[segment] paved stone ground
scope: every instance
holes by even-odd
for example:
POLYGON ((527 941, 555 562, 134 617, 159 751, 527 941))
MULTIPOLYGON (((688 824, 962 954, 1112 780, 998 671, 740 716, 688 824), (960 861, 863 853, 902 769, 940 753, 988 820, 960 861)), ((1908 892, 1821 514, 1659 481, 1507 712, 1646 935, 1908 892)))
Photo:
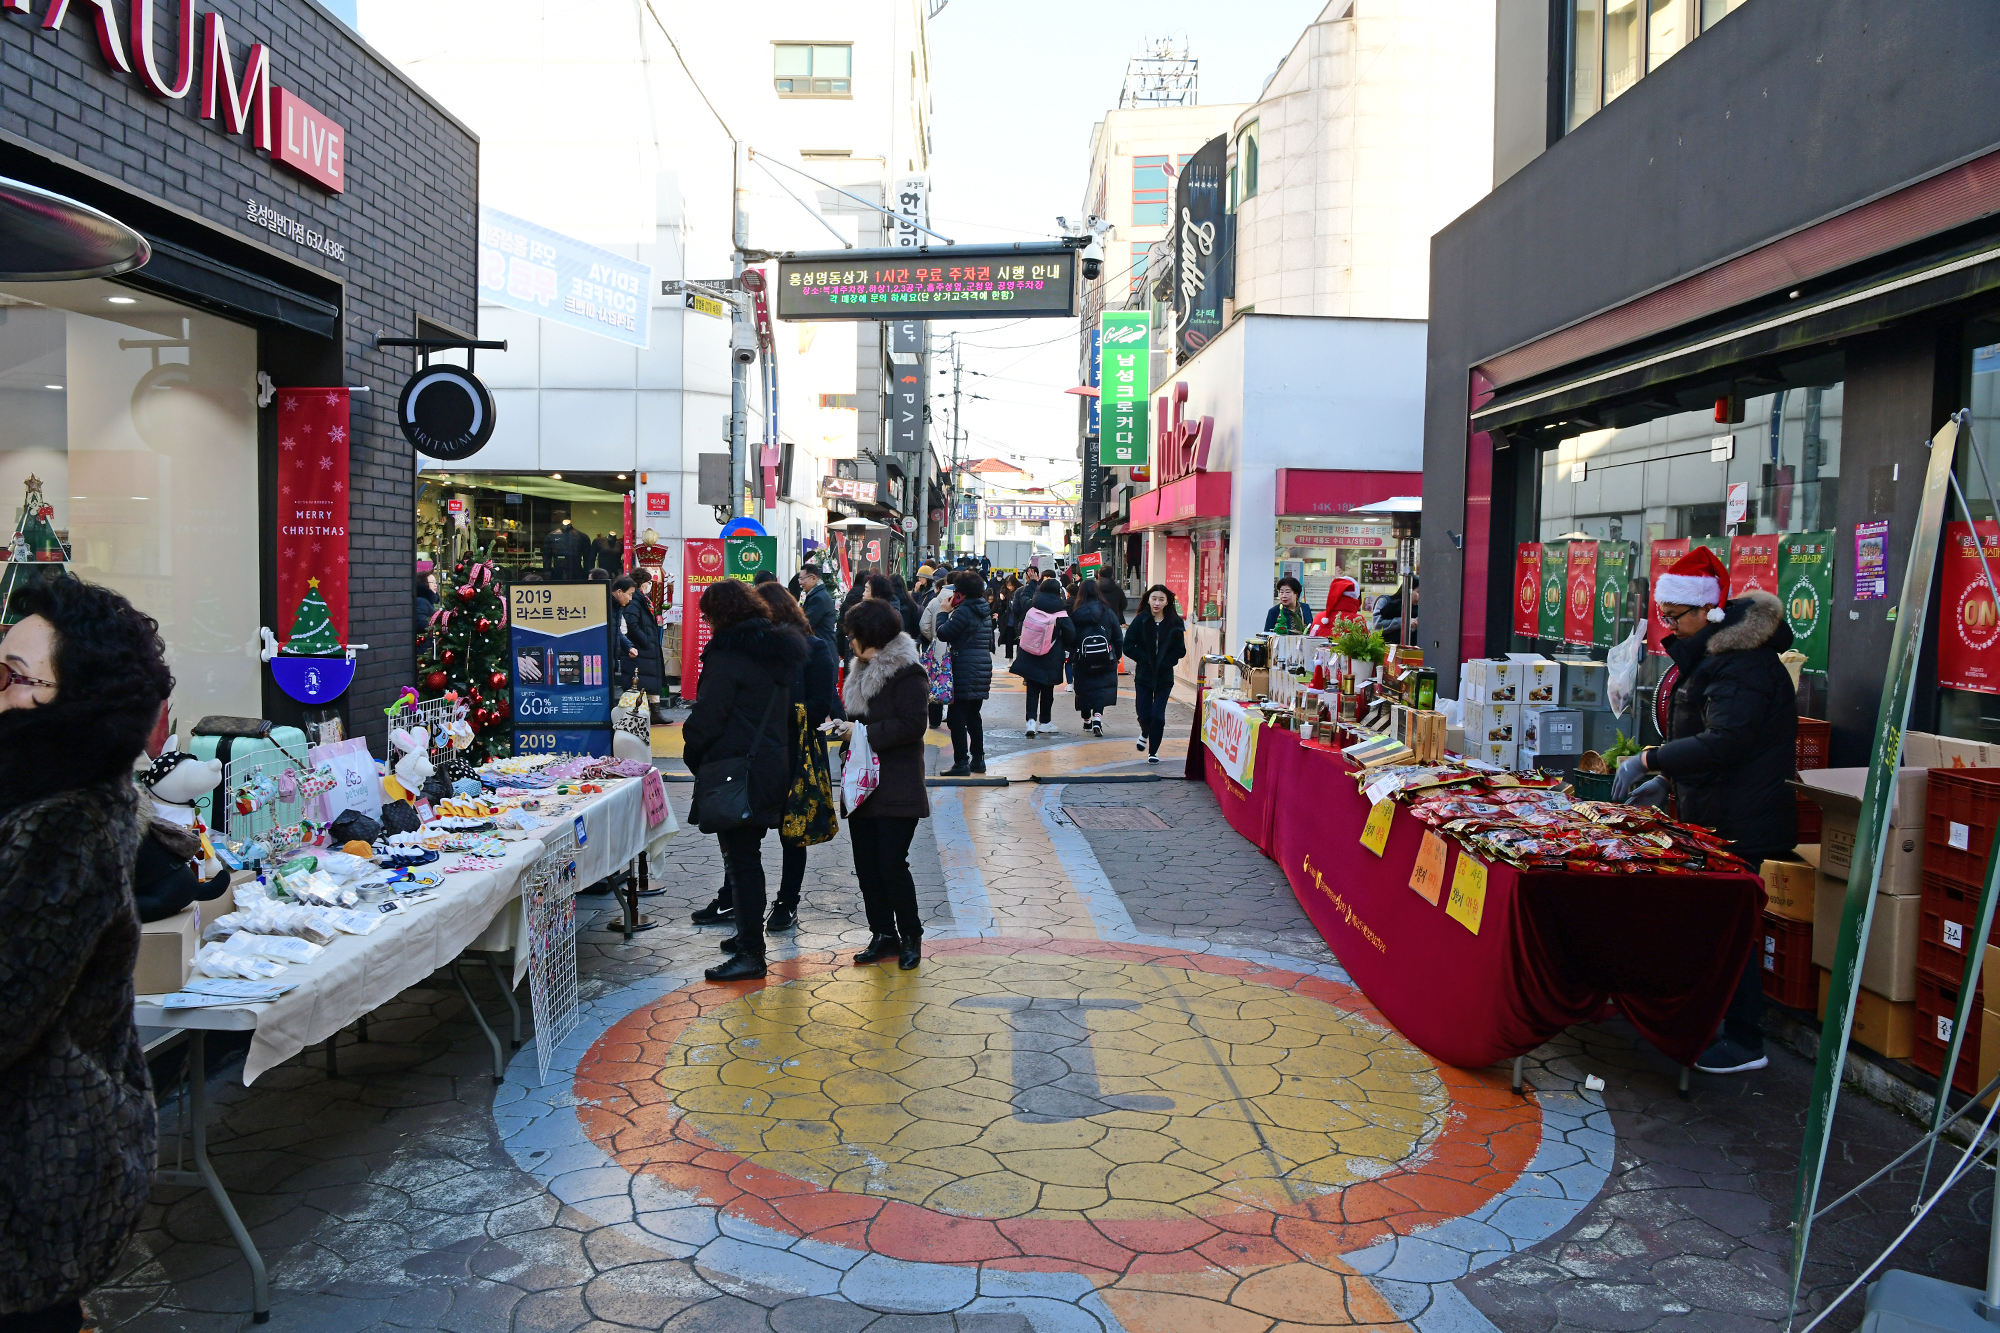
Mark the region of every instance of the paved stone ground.
MULTIPOLYGON (((786 1266, 855 1262, 807 1239, 782 1252, 754 1227, 687 1207, 652 1213, 628 1176, 604 1183, 574 1142, 518 1128, 529 1099, 582 1109, 598 1091, 533 1087, 534 1061, 517 1060, 499 1090, 461 997, 439 980, 378 1011, 364 1045, 344 1033, 332 1077, 318 1048, 242 1089, 237 1065, 214 1078, 213 1157, 272 1268, 275 1329, 567 1332, 617 1329, 1017 1333, 1112 1327, 1279 1333, 1311 1322, 1419 1330, 1781 1329, 1787 1217, 1810 1067, 1778 1047, 1770 1071, 1745 1079, 1697 1079, 1691 1100, 1676 1097, 1671 1069, 1618 1022, 1574 1030, 1535 1057, 1545 1145, 1524 1181, 1584 1180, 1583 1198, 1546 1213, 1551 1225, 1502 1235, 1505 1217, 1484 1213, 1331 1260, 1332 1300, 1260 1292, 1254 1230, 1204 1270, 1134 1265, 1115 1302, 1046 1300, 1047 1284, 1009 1289, 996 1271, 953 1313, 911 1312, 894 1262, 877 1253, 818 1295, 801 1295, 786 1266), (1585 1071, 1607 1079, 1601 1111, 1576 1091, 1585 1071), (1607 1146, 1551 1155, 1563 1140, 1607 1146)), ((1127 916, 1126 937, 1273 954, 1331 972, 1335 965, 1274 866, 1226 827, 1204 787, 1171 780, 1179 765, 1117 764, 1116 771, 1165 773, 1161 782, 1008 790, 1039 799, 1050 846, 1076 879, 1075 849, 1087 846, 1105 882, 1076 908, 1034 901, 1032 876, 1010 878, 997 850, 1009 817, 989 793, 962 792, 921 827, 911 854, 924 911, 941 938, 976 909, 965 884, 987 848, 985 911, 1051 920, 1051 946, 1091 950, 1072 924, 1127 916), (1141 832, 1078 830, 1059 810, 1092 805, 1143 806, 1169 827, 1141 832)), ((204 1192, 160 1187, 117 1274, 89 1303, 102 1328, 228 1330, 248 1327, 248 1284, 241 1259, 204 1192)), ((597 931, 580 937, 581 996, 609 1021, 634 1010, 633 994, 661 1002, 715 958, 720 930, 694 931, 684 921, 721 881, 714 841, 684 834, 647 908, 667 923, 626 945, 597 931)), ((865 940, 845 839, 813 851, 799 933, 771 953, 802 976, 865 940)), ((1907 1220, 1913 1170, 1818 1228, 1808 1288, 1821 1304, 1907 1220)), ((1919 1231, 1897 1262, 1961 1282, 1980 1278, 1993 1178, 1981 1169, 1919 1231)), ((1912 1125, 1853 1095, 1843 1101, 1825 1198, 1864 1176, 1914 1138, 1912 1125)), ((1019 767, 1057 743, 1020 738, 1017 694, 990 702, 989 758, 1019 767)), ((472 973, 489 1016, 502 1012, 492 981, 472 973)), ((1075 740, 1075 713, 1059 695, 1056 716, 1075 740)), ((1845 1330, 1859 1322, 1858 1302, 1828 1322, 1845 1330)), ((1131 735, 1128 711, 1113 715, 1111 734, 1131 735)), ((773 886, 779 869, 774 841, 765 857, 773 886)), ((170 1101, 162 1132, 179 1123, 170 1101)))

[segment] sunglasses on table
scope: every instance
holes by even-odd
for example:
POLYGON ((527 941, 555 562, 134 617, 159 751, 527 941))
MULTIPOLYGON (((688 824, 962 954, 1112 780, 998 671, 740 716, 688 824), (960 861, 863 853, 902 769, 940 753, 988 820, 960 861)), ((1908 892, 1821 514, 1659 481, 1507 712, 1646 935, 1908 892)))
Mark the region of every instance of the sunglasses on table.
POLYGON ((57 688, 56 682, 35 678, 13 670, 5 662, 0 662, 0 693, 16 685, 23 685, 33 688, 57 688))

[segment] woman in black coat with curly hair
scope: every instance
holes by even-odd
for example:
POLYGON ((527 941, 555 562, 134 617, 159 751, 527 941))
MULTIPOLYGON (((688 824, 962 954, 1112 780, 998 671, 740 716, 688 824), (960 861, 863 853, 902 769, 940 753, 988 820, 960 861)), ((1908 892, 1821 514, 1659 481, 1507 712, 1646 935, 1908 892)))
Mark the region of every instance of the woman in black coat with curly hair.
POLYGON ((990 693, 993 670, 992 631, 984 583, 979 573, 968 571, 957 575, 948 594, 953 598, 948 613, 937 616, 934 623, 936 638, 950 646, 953 699, 945 714, 953 745, 953 766, 942 776, 964 776, 985 773, 981 708, 990 693))

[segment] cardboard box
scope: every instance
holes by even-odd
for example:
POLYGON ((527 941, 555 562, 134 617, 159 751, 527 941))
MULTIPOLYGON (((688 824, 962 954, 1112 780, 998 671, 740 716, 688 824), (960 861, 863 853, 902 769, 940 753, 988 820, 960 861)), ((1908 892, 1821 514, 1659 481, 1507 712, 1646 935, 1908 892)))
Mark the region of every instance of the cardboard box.
POLYGON ((1475 696, 1467 701, 1480 704, 1517 703, 1521 701, 1519 692, 1521 673, 1519 664, 1504 660, 1482 659, 1468 665, 1475 668, 1473 679, 1477 687, 1475 696))
POLYGON ((1562 669, 1563 683, 1560 700, 1563 706, 1584 711, 1608 710, 1608 664, 1600 661, 1565 659, 1559 663, 1562 669))
POLYGON ((1806 861, 1773 859, 1762 862, 1761 872, 1767 891, 1767 910, 1774 915, 1795 921, 1810 922, 1814 920, 1817 870, 1806 861))
POLYGON ((1580 756, 1583 751, 1582 715, 1578 710, 1552 705, 1523 705, 1521 744, 1535 748, 1544 755, 1580 756))
POLYGON ((1550 660, 1522 664, 1521 703, 1528 704, 1558 704, 1561 689, 1562 669, 1559 663, 1550 660))
MULTIPOLYGON (((181 990, 190 975, 194 957, 199 948, 203 911, 209 904, 195 904, 172 917, 156 922, 142 924, 140 944, 134 974, 135 991, 141 995, 166 994, 181 990)), ((211 911, 208 920, 220 914, 211 911)))
POLYGON ((1940 736, 1936 738, 1939 748, 1939 761, 1935 766, 1946 768, 1979 768, 1993 766, 2000 757, 1993 752, 1995 748, 1980 742, 1940 736))
MULTIPOLYGON (((1851 1017, 1850 1031, 1854 1041, 1886 1057, 1906 1060, 1912 1052, 1916 1017, 1914 1001, 1894 1002, 1863 987, 1858 993, 1851 1017)), ((1824 1022, 1830 992, 1831 972, 1819 968, 1818 1016, 1824 1022)))
POLYGON ((1550 773, 1565 773, 1575 768, 1578 758, 1576 754, 1554 753, 1539 750, 1524 744, 1518 747, 1519 767, 1524 770, 1535 769, 1550 773))
POLYGON ((1463 756, 1468 755, 1466 733, 1463 727, 1454 727, 1448 726, 1446 730, 1445 747, 1451 753, 1463 756))
MULTIPOLYGON (((1917 947, 1921 924, 1921 898, 1915 897, 1876 894, 1867 948, 1862 969, 1862 986, 1898 1003, 1914 999, 1917 947)), ((1832 969, 1846 882, 1821 872, 1816 883, 1813 940, 1813 961, 1818 967, 1832 969)))
MULTIPOLYGON (((1822 871, 1844 880, 1849 873, 1860 803, 1868 772, 1865 768, 1807 770, 1795 785, 1822 809, 1822 871)), ((1889 848, 1878 890, 1901 896, 1917 894, 1921 889, 1922 855, 1929 770, 1907 767, 1900 769, 1891 804, 1889 848)))
POLYGON ((1803 843, 1794 848, 1794 856, 1817 869, 1821 866, 1821 843, 1803 843))
POLYGON ((1511 742, 1484 742, 1475 746, 1475 752, 1472 756, 1498 768, 1511 771, 1518 768, 1518 744, 1511 742))
POLYGON ((1270 688, 1270 672, 1268 668, 1243 668, 1242 675, 1246 693, 1251 699, 1268 697, 1270 688))
POLYGON ((1467 737, 1479 744, 1496 743, 1516 744, 1521 740, 1522 710, 1518 703, 1493 704, 1482 704, 1467 714, 1467 737))
MULTIPOLYGON (((1981 1039, 1976 1084, 1979 1088, 1985 1087, 2000 1070, 2000 1014, 1987 1010, 1980 1013, 1981 1039)), ((1982 1105, 1991 1105, 1992 1098, 1983 1100, 1982 1105)))
POLYGON ((1981 990, 1988 997, 2000 997, 2000 992, 1994 989, 1996 983, 2000 983, 2000 947, 1989 943, 1984 948, 1981 976, 1981 990))
POLYGON ((1927 769, 1947 766, 1942 762, 1938 736, 1930 733, 1913 731, 1905 733, 1900 761, 1901 766, 1927 769))
MULTIPOLYGON (((1888 830, 1889 846, 1875 891, 1893 896, 1913 896, 1921 893, 1922 884, 1924 830, 1921 825, 1911 828, 1892 828, 1888 830)), ((1822 871, 1844 880, 1850 875, 1855 828, 1853 819, 1824 819, 1822 825, 1822 871)))

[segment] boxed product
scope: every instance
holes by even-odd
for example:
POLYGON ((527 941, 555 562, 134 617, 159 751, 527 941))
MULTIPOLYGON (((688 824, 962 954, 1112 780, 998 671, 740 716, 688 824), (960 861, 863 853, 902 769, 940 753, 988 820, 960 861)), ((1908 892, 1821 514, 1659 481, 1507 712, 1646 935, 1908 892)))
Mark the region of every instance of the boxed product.
POLYGON ((1989 943, 1984 948, 1981 978, 1981 989, 1986 996, 2000 996, 2000 992, 1994 989, 1995 985, 2000 982, 2000 947, 1989 943))
POLYGON ((1268 697, 1270 688, 1270 671, 1267 667, 1245 668, 1242 673, 1245 692, 1252 699, 1268 697))
MULTIPOLYGON (((1916 1014, 1914 1001, 1894 1002, 1864 987, 1858 992, 1851 1017, 1851 1033, 1854 1041, 1885 1057, 1903 1059, 1911 1055, 1916 1014)), ((1831 972, 1821 967, 1818 971, 1818 1016, 1823 1021, 1827 1011, 1831 980, 1831 972)), ((1987 1021, 1995 1021, 1990 1014, 1987 1021)))
POLYGON ((1561 688, 1562 670, 1561 665, 1555 661, 1541 660, 1522 664, 1522 678, 1520 684, 1521 703, 1530 704, 1557 704, 1561 688))
POLYGON ((1465 729, 1461 726, 1447 726, 1445 736, 1445 745, 1448 752, 1463 756, 1467 755, 1467 739, 1465 729))
MULTIPOLYGON (((1876 894, 1862 971, 1862 985, 1895 1002, 1915 999, 1916 962, 1921 923, 1921 898, 1876 894)), ((1821 873, 1816 883, 1813 938, 1813 961, 1817 966, 1832 969, 1847 882, 1821 873)))
POLYGON ((187 982, 200 941, 202 910, 209 905, 197 903, 170 918, 141 925, 141 936, 134 974, 135 993, 142 995, 169 994, 180 990, 187 982))
POLYGON ((1477 659, 1466 663, 1463 671, 1462 702, 1469 706, 1475 704, 1520 703, 1519 686, 1521 669, 1518 663, 1492 659, 1477 659))
POLYGON ((1468 738, 1478 743, 1517 743, 1521 740, 1522 710, 1518 703, 1494 704, 1490 703, 1477 706, 1467 712, 1467 726, 1468 738))
POLYGON ((1805 860, 1773 859, 1762 862, 1761 871, 1767 894, 1766 911, 1789 920, 1810 922, 1815 919, 1815 900, 1817 869, 1805 860))
POLYGON ((1980 742, 1942 736, 1938 736, 1939 757, 1936 767, 1951 768, 1979 768, 2000 766, 2000 748, 1980 742))
MULTIPOLYGON (((1812 769, 1801 774, 1797 785, 1822 811, 1822 871, 1844 880, 1849 872, 1862 795, 1869 770, 1865 768, 1812 769)), ((1888 852, 1877 890, 1899 896, 1920 893, 1928 776, 1926 769, 1905 767, 1898 770, 1898 781, 1892 795, 1888 852)))
POLYGON ((1563 706, 1580 710, 1597 711, 1608 709, 1608 663, 1599 661, 1572 659, 1565 659, 1559 663, 1562 670, 1563 685, 1560 701, 1563 706))
POLYGON ((1903 746, 1900 762, 1903 767, 1931 768, 1947 766, 1942 762, 1938 735, 1910 730, 1904 733, 1903 746))
POLYGON ((1575 767, 1579 755, 1567 753, 1555 753, 1539 750, 1524 743, 1518 747, 1519 767, 1524 770, 1537 769, 1553 773, 1567 772, 1575 767))
POLYGON ((1472 756, 1498 768, 1511 771, 1517 769, 1519 765, 1518 743, 1511 741, 1502 742, 1490 741, 1476 744, 1472 756))
POLYGON ((1581 755, 1583 751, 1583 730, 1581 713, 1577 710, 1553 705, 1523 705, 1521 742, 1547 755, 1581 755))

